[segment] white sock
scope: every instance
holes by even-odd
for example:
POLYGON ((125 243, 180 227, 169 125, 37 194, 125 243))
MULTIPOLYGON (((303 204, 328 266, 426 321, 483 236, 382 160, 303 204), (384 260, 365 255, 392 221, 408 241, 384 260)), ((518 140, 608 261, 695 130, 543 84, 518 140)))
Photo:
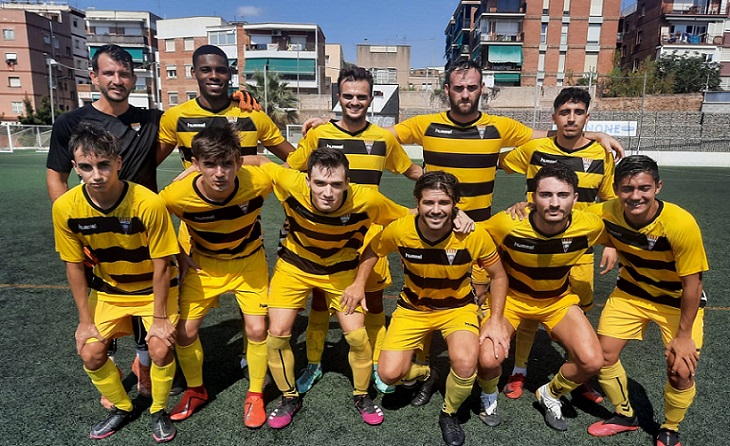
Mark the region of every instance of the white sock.
POLYGON ((516 366, 513 368, 512 375, 521 374, 524 376, 526 376, 527 375, 526 368, 520 367, 516 367, 516 366))
POLYGON ((136 354, 139 360, 140 364, 146 367, 150 367, 151 365, 151 359, 148 350, 144 350, 136 349, 136 354))

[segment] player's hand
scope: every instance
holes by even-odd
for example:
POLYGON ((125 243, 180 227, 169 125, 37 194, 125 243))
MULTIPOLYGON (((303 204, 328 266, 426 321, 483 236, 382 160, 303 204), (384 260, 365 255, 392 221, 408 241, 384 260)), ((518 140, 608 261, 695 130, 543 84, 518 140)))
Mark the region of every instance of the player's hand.
POLYGON ((260 104, 253 95, 246 90, 239 90, 231 93, 231 99, 238 102, 239 109, 249 112, 254 111, 262 111, 260 104))
POLYGON ((180 252, 176 257, 179 269, 179 277, 180 283, 185 278, 190 268, 200 272, 201 269, 193 260, 191 256, 184 252, 180 252))
POLYGON ((310 118, 303 123, 302 128, 302 136, 306 136, 307 132, 311 129, 315 128, 328 122, 327 118, 310 118))
POLYGON ((186 169, 178 175, 173 179, 173 182, 181 180, 185 178, 189 175, 194 172, 198 172, 199 170, 194 166, 196 165, 192 165, 186 169))
POLYGON ((174 346, 176 337, 176 330, 167 316, 166 318, 153 318, 153 321, 148 331, 145 341, 149 343, 150 339, 154 337, 162 341, 168 348, 172 348, 174 346))
POLYGON ((475 225, 474 220, 469 217, 465 212, 459 210, 453 222, 453 228, 456 233, 464 234, 468 234, 474 231, 475 225))
POLYGON ((346 288, 343 293, 340 300, 340 306, 344 309, 346 314, 349 315, 354 313, 358 305, 362 307, 364 311, 368 312, 365 295, 364 287, 354 284, 346 288))
POLYGON ((611 136, 605 133, 601 132, 595 132, 595 139, 604 149, 607 153, 614 152, 615 154, 615 159, 618 160, 624 157, 624 152, 623 148, 618 140, 611 136))
POLYGON ((510 347, 510 336, 506 327, 507 321, 504 317, 498 318, 490 316, 481 328, 479 340, 480 345, 488 338, 492 340, 494 351, 494 358, 499 360, 501 351, 506 355, 510 347))
POLYGON ((600 271, 600 275, 604 275, 611 271, 617 263, 618 260, 617 251, 614 247, 609 247, 604 247, 601 259, 599 265, 603 269, 600 271))
POLYGON ((682 369, 685 369, 689 371, 688 375, 693 378, 695 374, 696 369, 699 358, 694 340, 688 337, 674 337, 668 344, 665 350, 665 355, 670 374, 674 376, 683 376, 682 369))
POLYGON ((527 209, 533 209, 533 205, 528 202, 520 202, 513 205, 505 211, 511 216, 512 220, 518 219, 521 221, 527 218, 528 214, 527 209))
POLYGON ((101 336, 97 328, 94 323, 79 323, 75 335, 77 354, 81 355, 81 351, 83 347, 89 339, 94 338, 102 342, 106 339, 102 336, 101 336))

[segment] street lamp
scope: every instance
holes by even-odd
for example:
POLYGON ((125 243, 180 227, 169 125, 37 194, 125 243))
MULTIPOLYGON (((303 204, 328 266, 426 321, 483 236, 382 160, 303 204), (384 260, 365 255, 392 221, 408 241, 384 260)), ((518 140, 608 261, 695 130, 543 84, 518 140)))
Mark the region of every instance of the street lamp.
POLYGON ((48 66, 49 84, 49 89, 50 105, 52 124, 56 123, 55 122, 55 109, 53 95, 53 86, 52 71, 52 67, 58 64, 56 60, 51 57, 45 58, 48 66))

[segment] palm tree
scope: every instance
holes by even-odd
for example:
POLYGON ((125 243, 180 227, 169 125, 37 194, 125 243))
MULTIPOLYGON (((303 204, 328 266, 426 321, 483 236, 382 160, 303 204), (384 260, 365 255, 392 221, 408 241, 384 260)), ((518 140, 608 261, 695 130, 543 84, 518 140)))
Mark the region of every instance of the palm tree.
POLYGON ((281 76, 277 73, 269 71, 266 74, 266 92, 264 89, 264 72, 260 71, 256 71, 252 77, 253 83, 247 85, 248 91, 256 97, 260 103, 265 109, 266 114, 270 117, 279 128, 285 128, 287 124, 293 124, 299 121, 297 106, 298 100, 289 88, 287 83, 281 80, 281 76))

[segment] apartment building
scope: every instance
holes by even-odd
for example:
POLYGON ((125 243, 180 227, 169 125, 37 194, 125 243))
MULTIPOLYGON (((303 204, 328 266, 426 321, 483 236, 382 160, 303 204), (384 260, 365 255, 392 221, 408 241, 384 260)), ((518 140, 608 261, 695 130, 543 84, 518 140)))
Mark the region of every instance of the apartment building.
POLYGON ((408 45, 388 45, 358 44, 356 50, 356 61, 357 65, 370 70, 373 75, 376 84, 398 84, 400 89, 408 89, 410 84, 410 79, 411 47, 408 45))

